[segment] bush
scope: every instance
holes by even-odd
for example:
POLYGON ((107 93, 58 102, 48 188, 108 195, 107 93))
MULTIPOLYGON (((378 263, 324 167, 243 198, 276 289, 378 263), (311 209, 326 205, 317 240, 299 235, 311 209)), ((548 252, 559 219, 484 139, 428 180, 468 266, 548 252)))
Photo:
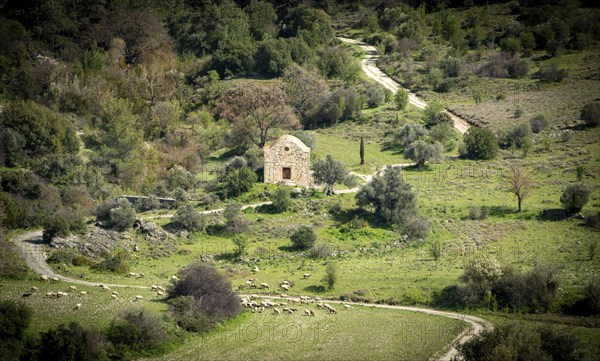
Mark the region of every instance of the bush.
POLYGON ((328 244, 324 243, 317 243, 311 247, 309 251, 308 256, 312 258, 326 258, 329 256, 330 252, 330 248, 328 244))
POLYGON ((531 127, 529 123, 523 123, 519 125, 512 128, 500 137, 499 144, 503 148, 515 147, 519 149, 523 148, 527 143, 531 141, 532 133, 531 127))
POLYGON ((129 272, 130 268, 128 260, 130 258, 126 250, 120 250, 122 251, 117 251, 114 255, 109 257, 98 263, 91 268, 98 271, 105 271, 124 274, 129 272))
POLYGON ((590 190, 584 183, 576 182, 577 183, 572 183, 567 186, 560 198, 560 201, 565 209, 570 212, 573 213, 579 212, 587 203, 589 199, 590 194, 590 190))
POLYGON ((157 197, 158 196, 152 195, 150 196, 146 198, 141 198, 136 201, 134 206, 136 211, 139 212, 143 212, 151 210, 163 208, 160 202, 157 197))
POLYGON ((68 221, 64 217, 56 216, 51 219, 45 223, 43 233, 43 241, 48 243, 55 237, 65 237, 70 234, 70 230, 68 221))
POLYGON ((427 131, 423 125, 411 123, 407 123, 394 135, 394 139, 395 143, 400 145, 406 147, 415 141, 427 135, 427 131))
POLYGON ((107 344, 102 334, 94 330, 86 329, 82 328, 79 324, 73 322, 67 325, 60 325, 55 329, 50 330, 42 334, 39 346, 39 359, 46 360, 69 361, 77 361, 82 360, 86 361, 99 360, 107 360, 107 344))
POLYGON ((178 326, 189 332, 196 332, 201 333, 209 331, 214 325, 213 321, 206 315, 198 305, 193 296, 182 296, 169 300, 169 308, 168 315, 176 322, 178 326))
POLYGON ((368 86, 365 93, 366 99, 367 104, 369 108, 373 108, 377 107, 382 104, 385 100, 385 93, 383 89, 378 85, 373 84, 373 85, 368 86))
POLYGON ((532 328, 514 323, 510 323, 494 327, 494 329, 484 331, 458 347, 459 355, 466 361, 502 361, 511 359, 528 360, 556 360, 575 361, 581 359, 581 340, 574 334, 567 330, 558 330, 551 326, 532 328), (513 356, 518 354, 518 358, 513 356))
POLYGON ((291 189, 287 188, 280 187, 275 190, 271 196, 272 205, 274 209, 278 212, 283 212, 287 211, 291 207, 293 203, 291 197, 291 189))
POLYGON ((145 310, 132 309, 124 312, 120 315, 118 319, 114 319, 110 324, 107 331, 107 337, 117 349, 125 351, 128 349, 137 352, 145 351, 155 349, 162 345, 166 340, 167 336, 162 327, 160 320, 145 310))
POLYGON ((426 236, 429 231, 430 224, 428 220, 424 218, 413 216, 408 219, 405 224, 402 228, 402 232, 410 238, 413 239, 422 239, 426 236))
POLYGON ((455 133, 451 124, 446 123, 442 123, 435 126, 430 129, 429 133, 429 137, 432 141, 441 143, 447 150, 451 150, 454 146, 453 140, 455 139, 455 133))
POLYGON ((425 109, 424 114, 424 119, 426 123, 427 127, 432 127, 439 124, 448 124, 453 125, 452 120, 449 114, 445 112, 442 104, 436 101, 432 101, 425 109))
POLYGON ((600 102, 592 102, 583 106, 582 110, 581 108, 580 118, 585 121, 586 124, 590 126, 597 126, 600 122, 600 102))
POLYGON ((311 226, 306 225, 302 225, 294 231, 290 237, 293 247, 299 250, 303 250, 311 248, 317 240, 317 236, 314 230, 311 226))
POLYGON ((466 132, 463 139, 464 143, 464 148, 462 151, 461 156, 472 159, 492 159, 498 154, 498 145, 497 140, 493 133, 486 129, 475 127, 471 127, 466 132))
POLYGON ((337 281, 337 267, 335 263, 331 262, 327 262, 324 279, 323 277, 322 281, 325 283, 328 290, 332 290, 334 288, 335 284, 337 281))
POLYGON ((253 184, 257 181, 258 178, 256 174, 251 168, 247 166, 247 161, 242 157, 235 157, 221 170, 217 176, 217 180, 220 184, 221 192, 224 198, 235 197, 247 192, 251 189, 253 184))
POLYGON ((560 68, 557 63, 553 62, 554 63, 542 65, 538 73, 540 80, 548 82, 560 82, 565 78, 567 74, 567 70, 564 68, 560 68))
POLYGON ((200 232, 205 230, 206 226, 206 217, 195 210, 191 204, 188 204, 184 206, 179 208, 178 209, 173 218, 172 223, 173 223, 186 230, 192 232, 200 232))
POLYGON ((468 219, 475 220, 482 220, 487 219, 488 215, 486 209, 478 206, 476 206, 471 205, 468 209, 469 212, 468 219))
POLYGON ((166 173, 165 178, 167 184, 167 188, 172 191, 177 188, 181 188, 188 191, 194 188, 195 184, 195 180, 193 174, 183 167, 179 165, 175 165, 169 169, 166 173))
POLYGON ((135 221, 136 214, 135 210, 129 201, 125 198, 119 198, 115 201, 111 200, 105 201, 97 207, 95 213, 97 221, 103 222, 108 227, 119 231, 123 231, 131 227, 135 221))
POLYGON ((418 168, 422 168, 426 162, 440 162, 443 158, 443 147, 441 143, 437 142, 433 143, 434 144, 427 143, 421 140, 417 140, 409 145, 404 152, 404 157, 415 161, 418 168))
POLYGON ((537 115, 531 119, 530 122, 530 126, 533 133, 539 133, 543 131, 546 127, 548 124, 548 122, 543 115, 537 115))
MULTIPOLYGON (((236 294, 232 291, 230 282, 213 267, 201 262, 195 262, 178 272, 179 280, 168 289, 169 297, 176 298, 183 296, 188 296, 193 298, 193 308, 194 312, 203 314, 213 324, 238 315, 241 311, 241 306, 240 301, 236 294)), ((187 310, 191 310, 188 306, 187 310)))
POLYGON ((237 234, 245 232, 249 229, 249 223, 246 219, 242 212, 242 205, 237 202, 231 202, 227 204, 227 205, 223 213, 226 220, 226 231, 237 234))
POLYGON ((22 303, 18 303, 12 300, 0 300, 0 359, 5 360, 19 360, 19 357, 23 350, 23 338, 26 330, 30 323, 33 313, 29 306, 22 303))
POLYGON ((480 68, 478 72, 480 75, 501 78, 523 78, 529 73, 529 64, 525 59, 521 59, 518 54, 511 55, 509 52, 502 52, 497 54, 492 55, 487 62, 480 68))
POLYGON ((408 104, 409 103, 409 99, 408 92, 402 88, 399 88, 396 93, 394 97, 394 99, 396 106, 398 110, 404 110, 408 104))

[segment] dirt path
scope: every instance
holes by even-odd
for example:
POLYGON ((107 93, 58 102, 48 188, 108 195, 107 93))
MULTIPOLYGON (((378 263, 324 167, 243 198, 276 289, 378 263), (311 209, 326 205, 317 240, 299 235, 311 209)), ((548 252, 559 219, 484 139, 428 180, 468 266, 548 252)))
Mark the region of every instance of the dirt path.
MULTIPOLYGON (((395 81, 388 76, 377 67, 376 63, 379 58, 379 56, 375 47, 354 39, 339 37, 337 38, 343 42, 360 46, 366 53, 366 54, 361 63, 362 69, 368 77, 378 82, 393 93, 395 94, 401 86, 395 81)), ((470 126, 465 120, 447 111, 445 111, 451 118, 455 127, 462 135, 466 132, 470 126)), ((428 106, 426 102, 419 98, 413 93, 407 90, 409 97, 409 103, 421 109, 424 109, 428 106)))

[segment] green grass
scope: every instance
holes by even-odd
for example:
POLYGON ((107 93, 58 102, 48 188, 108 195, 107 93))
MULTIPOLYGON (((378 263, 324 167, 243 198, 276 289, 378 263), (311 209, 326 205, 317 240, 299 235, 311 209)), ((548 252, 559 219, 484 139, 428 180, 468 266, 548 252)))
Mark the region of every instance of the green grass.
POLYGON ((316 317, 303 316, 299 313, 290 316, 276 315, 270 312, 252 314, 248 313, 233 322, 226 324, 219 330, 208 335, 191 337, 175 352, 161 356, 156 359, 167 360, 177 360, 187 358, 192 354, 194 360, 213 360, 217 359, 236 360, 351 360, 369 359, 376 360, 426 360, 434 354, 444 348, 466 325, 460 321, 441 317, 395 310, 379 309, 356 306, 349 310, 344 310, 337 306, 338 314, 330 315, 312 306, 299 308, 316 309, 316 317))

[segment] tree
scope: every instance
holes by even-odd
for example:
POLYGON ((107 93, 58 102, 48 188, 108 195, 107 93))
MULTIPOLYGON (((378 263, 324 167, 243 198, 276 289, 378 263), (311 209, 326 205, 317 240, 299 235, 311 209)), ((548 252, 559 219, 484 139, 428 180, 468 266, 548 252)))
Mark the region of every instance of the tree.
POLYGON ((241 235, 237 235, 232 238, 235 248, 235 253, 234 251, 235 256, 239 258, 240 257, 242 256, 248 244, 248 240, 247 237, 241 235))
POLYGON ((385 93, 383 89, 378 85, 373 84, 368 87, 365 92, 366 100, 367 104, 369 108, 375 108, 382 104, 385 100, 385 93))
POLYGON ((360 165, 364 165, 365 163, 365 152, 364 143, 364 139, 362 136, 360 139, 360 148, 359 152, 360 156, 360 165))
POLYGON ((256 82, 242 82, 226 91, 219 101, 217 106, 220 116, 232 123, 233 128, 258 147, 262 148, 268 139, 269 132, 272 128, 293 129, 298 127, 298 121, 291 108, 285 102, 285 94, 279 84, 272 85, 256 82))
POLYGON ((580 117, 587 125, 591 126, 595 126, 600 124, 600 102, 590 102, 592 103, 585 104, 581 110, 580 117))
POLYGON ((422 168, 427 161, 437 162, 443 159, 443 147, 441 143, 437 142, 433 143, 433 144, 425 142, 421 140, 417 140, 409 145, 404 152, 405 157, 412 160, 416 162, 418 168, 422 168))
POLYGON ((324 100, 328 98, 330 91, 326 80, 313 70, 309 69, 293 64, 286 69, 283 75, 284 88, 288 101, 302 121, 306 125, 309 119, 316 110, 320 108, 324 100))
POLYGON ((432 127, 438 124, 445 123, 452 124, 452 120, 449 114, 445 111, 442 103, 436 101, 432 101, 425 109, 424 114, 424 119, 428 127, 432 127))
POLYGON ((498 146, 497 139, 491 131, 486 129, 475 127, 470 127, 465 134, 463 139, 464 141, 464 149, 461 150, 461 156, 472 159, 492 159, 498 154, 498 146))
POLYGON ((139 310, 135 309, 131 309, 120 314, 118 319, 114 319, 110 324, 107 333, 108 339, 118 348, 123 346, 134 351, 142 351, 154 349, 158 347, 167 340, 167 336, 161 324, 160 319, 144 309, 139 310))
POLYGON ((522 208, 522 201, 528 197, 535 186, 535 183, 530 174, 525 171, 521 166, 517 165, 513 165, 509 167, 509 172, 505 178, 506 190, 516 196, 518 201, 518 212, 521 212, 522 208))
POLYGON ((277 212, 284 212, 288 210, 292 205, 291 192, 289 188, 280 187, 275 190, 271 196, 271 199, 273 207, 277 212))
POLYGON ((575 182, 577 183, 572 183, 567 186, 560 198, 560 201, 567 211, 574 213, 579 212, 587 203, 589 199, 590 194, 590 190, 585 184, 580 182, 575 182))
POLYGON ((317 235, 312 227, 307 225, 302 225, 292 233, 290 237, 293 247, 299 250, 305 250, 311 248, 315 243, 317 239, 317 235))
POLYGON ((363 207, 371 207, 375 209, 375 215, 391 227, 401 227, 412 217, 416 214, 416 196, 409 184, 403 181, 400 167, 392 168, 388 167, 382 175, 373 177, 371 181, 361 187, 355 198, 358 206, 363 207))
POLYGON ((396 93, 394 98, 396 106, 398 110, 404 110, 408 104, 409 103, 409 99, 408 92, 402 88, 399 88, 396 93))
POLYGON ((277 29, 274 22, 278 17, 272 4, 266 1, 256 0, 252 0, 248 6, 244 10, 248 15, 250 28, 255 40, 262 40, 268 35, 274 36, 277 29))
POLYGON ((334 184, 343 182, 347 178, 349 173, 345 166, 341 161, 335 160, 332 156, 328 154, 325 159, 316 159, 313 164, 314 178, 315 182, 325 184, 324 194, 328 196, 335 194, 334 189, 334 184))
POLYGON ((225 208, 223 214, 226 220, 226 230, 235 234, 243 233, 248 230, 249 224, 247 220, 242 212, 242 205, 237 202, 229 202, 225 208))
POLYGON ((337 269, 336 264, 330 261, 326 264, 325 275, 322 280, 326 285, 328 290, 332 290, 334 287, 337 280, 337 269))

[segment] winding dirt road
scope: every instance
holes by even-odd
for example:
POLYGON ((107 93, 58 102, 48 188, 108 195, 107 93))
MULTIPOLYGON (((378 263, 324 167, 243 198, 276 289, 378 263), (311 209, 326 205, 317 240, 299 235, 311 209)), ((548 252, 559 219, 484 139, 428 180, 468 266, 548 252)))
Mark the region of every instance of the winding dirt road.
MULTIPOLYGON (((338 37, 340 41, 359 46, 365 51, 366 55, 361 62, 361 66, 366 75, 370 78, 378 82, 393 93, 394 95, 402 86, 388 76, 377 67, 376 63, 379 58, 379 56, 375 47, 354 39, 338 37)), ((465 120, 447 111, 445 111, 452 119, 454 127, 462 134, 466 133, 470 126, 465 120)), ((420 109, 425 109, 428 104, 413 93, 407 90, 409 97, 409 103, 420 109)))

